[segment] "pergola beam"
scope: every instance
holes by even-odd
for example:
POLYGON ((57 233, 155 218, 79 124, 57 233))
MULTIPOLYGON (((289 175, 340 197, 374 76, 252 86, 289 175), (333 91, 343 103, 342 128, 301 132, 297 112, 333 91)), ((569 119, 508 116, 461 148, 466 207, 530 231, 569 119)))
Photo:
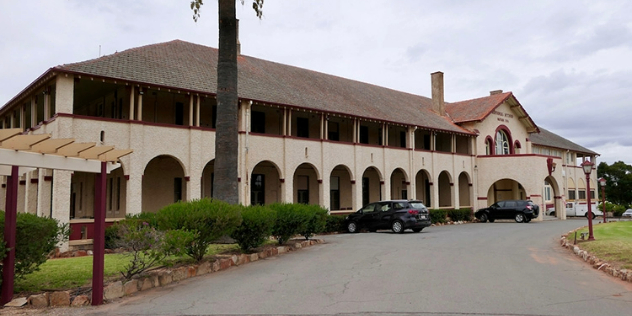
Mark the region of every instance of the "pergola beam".
MULTIPOLYGON (((67 157, 51 154, 44 154, 12 150, 8 149, 0 148, 0 164, 2 165, 27 167, 36 168, 52 169, 83 172, 96 173, 101 172, 101 161, 81 158, 67 157)), ((107 174, 121 165, 118 163, 108 162, 107 167, 107 174)))

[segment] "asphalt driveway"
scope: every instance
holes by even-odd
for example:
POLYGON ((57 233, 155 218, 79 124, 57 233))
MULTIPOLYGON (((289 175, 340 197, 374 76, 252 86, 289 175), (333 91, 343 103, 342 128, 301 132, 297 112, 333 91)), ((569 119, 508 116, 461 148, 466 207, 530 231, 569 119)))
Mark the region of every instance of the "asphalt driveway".
POLYGON ((156 289, 100 307, 79 310, 66 309, 66 313, 94 315, 219 315, 223 314, 256 315, 304 314, 401 315, 419 314, 426 315, 629 315, 632 310, 632 286, 596 271, 559 246, 559 235, 584 224, 585 220, 536 222, 521 224, 509 221, 425 228, 421 233, 409 232, 399 235, 388 232, 330 235, 322 237, 327 243, 212 274, 156 289))

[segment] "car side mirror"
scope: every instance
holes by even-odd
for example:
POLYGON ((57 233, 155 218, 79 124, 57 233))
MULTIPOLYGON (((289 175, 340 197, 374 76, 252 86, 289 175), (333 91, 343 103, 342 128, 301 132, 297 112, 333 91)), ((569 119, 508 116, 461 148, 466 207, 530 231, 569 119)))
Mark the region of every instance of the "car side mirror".
POLYGON ((358 214, 363 214, 363 210, 361 209, 356 212, 358 214))

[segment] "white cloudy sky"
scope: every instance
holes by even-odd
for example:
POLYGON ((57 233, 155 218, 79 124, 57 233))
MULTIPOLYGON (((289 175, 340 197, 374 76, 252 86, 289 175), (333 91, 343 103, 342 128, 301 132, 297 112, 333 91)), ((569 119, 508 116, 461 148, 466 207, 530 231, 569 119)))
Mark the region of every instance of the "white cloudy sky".
MULTIPOLYGON (((266 0, 264 7, 264 18, 258 21, 247 0, 244 6, 238 4, 238 16, 241 20, 240 36, 243 54, 349 78, 430 97, 430 73, 442 70, 445 74, 446 101, 457 101, 485 96, 492 90, 512 91, 537 124, 601 154, 599 161, 632 163, 632 1, 622 0, 600 1, 560 0, 467 0, 266 0)), ((199 23, 193 22, 188 0, 28 0, 20 1, 0 0, 0 105, 4 104, 51 66, 85 60, 139 46, 178 39, 217 47, 217 1, 206 0, 199 23)))

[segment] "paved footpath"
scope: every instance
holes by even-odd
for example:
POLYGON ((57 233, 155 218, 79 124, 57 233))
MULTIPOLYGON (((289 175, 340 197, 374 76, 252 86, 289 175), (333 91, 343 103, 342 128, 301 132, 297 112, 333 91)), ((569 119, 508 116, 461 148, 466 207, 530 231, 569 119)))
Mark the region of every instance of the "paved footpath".
POLYGON ((559 235, 585 224, 585 220, 536 222, 521 224, 507 221, 426 228, 422 233, 393 234, 389 232, 332 235, 323 237, 328 244, 314 246, 300 251, 263 260, 149 291, 99 307, 46 310, 57 315, 362 315, 608 315, 616 316, 632 315, 632 286, 595 270, 559 245, 559 235))

